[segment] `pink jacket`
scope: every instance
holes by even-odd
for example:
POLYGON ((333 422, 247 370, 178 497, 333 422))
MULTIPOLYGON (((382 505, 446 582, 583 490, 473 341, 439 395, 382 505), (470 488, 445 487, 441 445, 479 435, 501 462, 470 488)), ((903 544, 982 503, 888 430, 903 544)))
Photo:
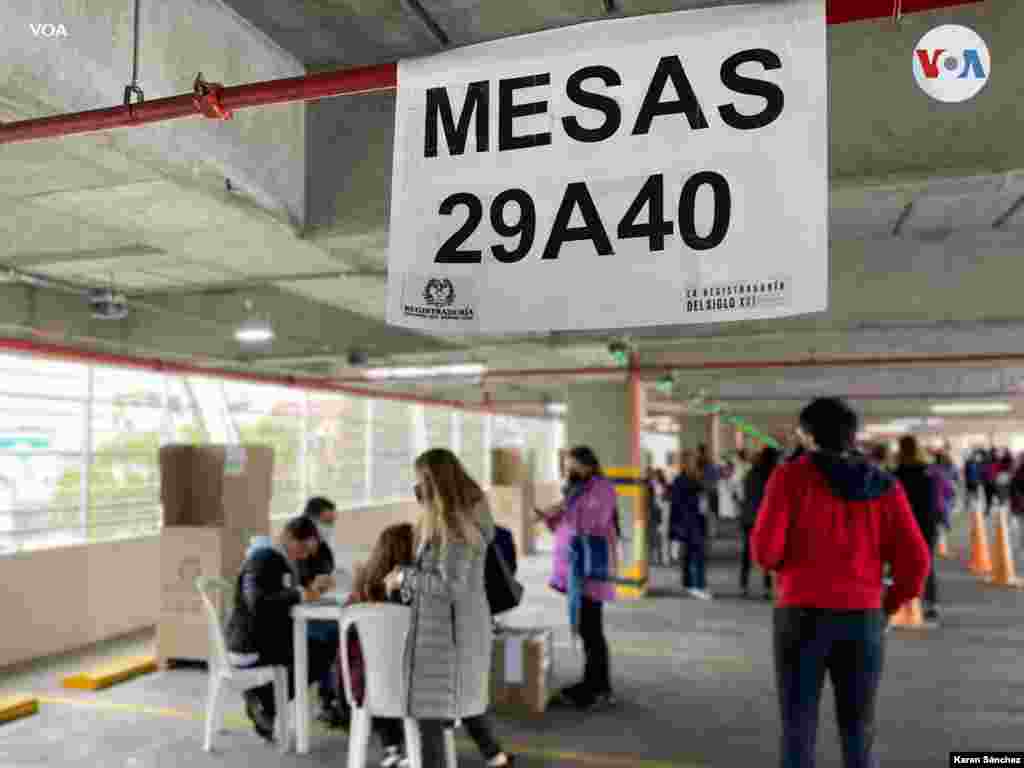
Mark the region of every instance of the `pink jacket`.
MULTIPOLYGON (((564 512, 548 519, 547 524, 555 536, 553 562, 553 574, 549 584, 554 589, 564 594, 567 590, 569 563, 569 548, 572 537, 578 533, 603 536, 608 539, 613 557, 617 560, 618 545, 614 521, 617 504, 615 486, 604 477, 599 476, 591 479, 583 493, 572 501, 564 512)), ((584 589, 585 596, 596 601, 611 601, 615 599, 615 585, 607 582, 588 582, 584 589)))

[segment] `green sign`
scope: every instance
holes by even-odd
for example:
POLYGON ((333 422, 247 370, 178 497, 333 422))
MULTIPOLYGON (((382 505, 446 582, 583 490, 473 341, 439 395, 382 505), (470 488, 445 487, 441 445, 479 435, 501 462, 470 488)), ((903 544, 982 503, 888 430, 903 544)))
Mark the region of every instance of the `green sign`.
POLYGON ((48 437, 19 435, 14 436, 10 435, 0 436, 0 450, 7 451, 15 451, 46 450, 50 449, 50 441, 48 437))

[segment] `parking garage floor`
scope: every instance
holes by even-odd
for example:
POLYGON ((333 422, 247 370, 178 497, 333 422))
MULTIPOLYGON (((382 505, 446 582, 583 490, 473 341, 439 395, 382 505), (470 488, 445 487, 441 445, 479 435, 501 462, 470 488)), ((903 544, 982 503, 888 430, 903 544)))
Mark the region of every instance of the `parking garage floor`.
MULTIPOLYGON (((778 725, 771 662, 770 605, 761 599, 743 600, 737 596, 738 541, 727 539, 714 542, 708 580, 717 599, 707 603, 684 598, 675 569, 656 569, 651 598, 612 606, 606 615, 621 708, 596 715, 552 710, 540 721, 498 720, 499 735, 525 766, 579 766, 637 767, 770 765, 776 762, 778 725)), ((62 690, 61 675, 88 667, 102 658, 146 651, 153 637, 144 632, 77 655, 49 660, 0 675, 0 693, 31 693, 40 697, 40 713, 0 727, 0 764, 5 768, 64 767, 127 768, 302 766, 336 766, 344 763, 347 745, 344 732, 316 731, 311 755, 283 757, 250 732, 238 699, 215 754, 200 749, 206 673, 187 668, 156 673, 95 693, 62 690)), ((942 626, 937 630, 890 632, 885 676, 879 704, 878 749, 885 765, 946 766, 950 750, 1024 750, 1024 592, 985 587, 955 558, 941 563, 942 626)), ((556 676, 564 683, 578 676, 582 661, 569 647, 564 600, 543 587, 549 563, 545 554, 522 559, 520 571, 528 590, 528 603, 509 620, 511 625, 556 627, 556 676)), ((819 739, 819 766, 839 766, 830 695, 825 695, 819 739)), ((460 742, 460 765, 484 765, 470 743, 460 742)), ((965 537, 961 531, 951 544, 956 557, 965 537)))

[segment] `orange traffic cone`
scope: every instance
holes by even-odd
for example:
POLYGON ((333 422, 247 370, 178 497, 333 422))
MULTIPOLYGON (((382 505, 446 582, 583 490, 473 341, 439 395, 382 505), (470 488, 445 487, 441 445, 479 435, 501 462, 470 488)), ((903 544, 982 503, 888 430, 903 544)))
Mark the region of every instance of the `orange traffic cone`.
POLYGON ((991 577, 987 580, 990 585, 1014 588, 1023 588, 1024 584, 1015 576, 1015 564, 1010 545, 1009 536, 1009 522, 1006 508, 1002 507, 997 514, 994 547, 993 567, 991 577))
POLYGON ((936 549, 936 556, 944 558, 949 558, 950 556, 947 540, 946 532, 944 530, 939 532, 939 536, 936 549))
POLYGON ((971 559, 967 567, 974 573, 980 575, 986 575, 992 573, 992 566, 988 542, 987 528, 983 518, 981 508, 978 504, 974 510, 972 517, 971 538, 971 559))
POLYGON ((923 612, 920 598, 916 598, 903 604, 899 610, 894 614, 890 620, 890 626, 903 629, 927 629, 933 626, 924 621, 923 612))

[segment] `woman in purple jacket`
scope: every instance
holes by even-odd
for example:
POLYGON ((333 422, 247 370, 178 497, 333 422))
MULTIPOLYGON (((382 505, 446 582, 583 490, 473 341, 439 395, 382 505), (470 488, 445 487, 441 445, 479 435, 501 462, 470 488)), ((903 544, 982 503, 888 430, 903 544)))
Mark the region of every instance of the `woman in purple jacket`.
MULTIPOLYGON (((569 483, 563 501, 537 514, 555 534, 553 573, 549 586, 565 595, 568 588, 570 542, 576 534, 606 537, 613 558, 617 557, 618 539, 616 528, 616 492, 612 483, 604 476, 598 459, 590 447, 578 446, 569 452, 566 462, 569 483)), ((603 626, 603 603, 615 599, 615 585, 608 582, 589 582, 585 585, 580 614, 580 630, 585 656, 584 676, 581 683, 562 689, 555 701, 586 709, 604 708, 615 704, 610 681, 609 653, 603 626)))

